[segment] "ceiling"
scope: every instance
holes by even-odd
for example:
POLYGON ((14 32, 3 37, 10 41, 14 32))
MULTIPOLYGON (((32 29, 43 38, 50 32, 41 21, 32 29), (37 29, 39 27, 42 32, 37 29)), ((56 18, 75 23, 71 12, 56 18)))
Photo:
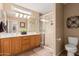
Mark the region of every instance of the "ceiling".
POLYGON ((45 14, 51 11, 53 6, 53 3, 16 3, 16 5, 22 6, 22 7, 30 9, 36 11, 40 13, 45 14))

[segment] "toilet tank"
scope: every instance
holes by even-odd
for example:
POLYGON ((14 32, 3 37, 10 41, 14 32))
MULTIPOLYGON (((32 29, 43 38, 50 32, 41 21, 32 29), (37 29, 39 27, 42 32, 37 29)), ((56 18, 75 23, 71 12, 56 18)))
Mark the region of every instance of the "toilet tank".
POLYGON ((68 37, 68 40, 69 44, 77 45, 78 43, 78 37, 68 37))

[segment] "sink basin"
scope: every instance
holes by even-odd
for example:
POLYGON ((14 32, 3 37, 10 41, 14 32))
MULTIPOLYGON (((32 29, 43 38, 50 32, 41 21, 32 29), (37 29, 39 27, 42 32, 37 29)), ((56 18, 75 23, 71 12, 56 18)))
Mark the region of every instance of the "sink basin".
POLYGON ((2 38, 13 37, 17 36, 16 35, 16 33, 1 33, 0 36, 2 38))

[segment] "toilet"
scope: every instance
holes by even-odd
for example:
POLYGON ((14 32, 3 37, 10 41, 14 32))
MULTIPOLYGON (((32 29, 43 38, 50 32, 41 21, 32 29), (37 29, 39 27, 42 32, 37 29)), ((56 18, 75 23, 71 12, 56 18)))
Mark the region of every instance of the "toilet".
POLYGON ((65 49, 67 50, 67 56, 74 56, 74 55, 77 51, 78 38, 76 37, 68 37, 68 44, 65 45, 65 49))

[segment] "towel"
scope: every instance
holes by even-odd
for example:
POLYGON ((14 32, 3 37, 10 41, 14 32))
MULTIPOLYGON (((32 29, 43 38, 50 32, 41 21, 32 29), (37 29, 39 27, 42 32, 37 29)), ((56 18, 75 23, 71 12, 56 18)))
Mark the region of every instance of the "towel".
POLYGON ((4 32, 5 30, 4 31, 5 25, 1 20, 0 25, 0 32, 4 32))

